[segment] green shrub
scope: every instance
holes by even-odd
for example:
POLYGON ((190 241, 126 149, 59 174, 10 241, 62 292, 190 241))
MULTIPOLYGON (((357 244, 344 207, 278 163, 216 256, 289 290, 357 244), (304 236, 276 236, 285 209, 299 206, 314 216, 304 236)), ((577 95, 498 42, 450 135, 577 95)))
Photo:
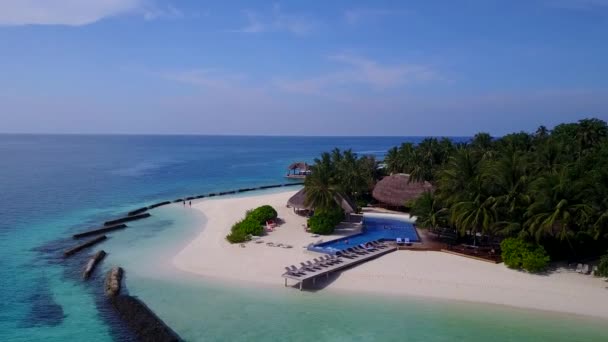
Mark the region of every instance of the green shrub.
POLYGON ((597 270, 595 275, 598 276, 608 277, 608 253, 600 258, 600 261, 598 266, 598 270, 597 270))
POLYGON ((501 242, 502 257, 503 261, 508 268, 519 269, 523 269, 529 272, 537 272, 541 271, 545 268, 550 259, 547 255, 545 250, 542 246, 533 244, 525 241, 519 238, 507 238, 501 242))
POLYGON ((264 233, 264 228, 259 222, 248 217, 234 224, 232 228, 232 232, 238 231, 246 235, 254 235, 259 236, 264 233))
POLYGON ((344 216, 344 212, 339 208, 335 209, 320 211, 316 211, 312 217, 308 221, 308 225, 312 233, 323 235, 328 235, 333 233, 336 225, 337 225, 343 220, 344 216))
POLYGON ((231 229, 231 233, 226 237, 229 242, 234 243, 240 243, 249 240, 250 235, 258 236, 263 235, 264 231, 263 225, 266 221, 277 218, 277 213, 275 209, 269 205, 265 205, 249 211, 248 211, 244 219, 234 224, 231 229))
POLYGON ((246 218, 254 220, 264 225, 267 221, 276 219, 278 215, 276 210, 272 206, 268 205, 264 205, 252 210, 247 213, 246 218))
POLYGON ((240 243, 248 241, 249 239, 248 235, 238 230, 235 230, 226 236, 226 239, 231 243, 240 243))

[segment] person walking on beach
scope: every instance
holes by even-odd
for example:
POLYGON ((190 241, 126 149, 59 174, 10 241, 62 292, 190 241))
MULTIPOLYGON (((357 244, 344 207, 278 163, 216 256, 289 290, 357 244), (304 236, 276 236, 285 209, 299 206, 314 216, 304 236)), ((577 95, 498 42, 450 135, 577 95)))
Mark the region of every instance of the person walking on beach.
POLYGON ((189 201, 189 205, 191 208, 191 201, 189 201))
POLYGON ((183 199, 183 205, 185 208, 186 203, 185 199, 184 201, 183 199))

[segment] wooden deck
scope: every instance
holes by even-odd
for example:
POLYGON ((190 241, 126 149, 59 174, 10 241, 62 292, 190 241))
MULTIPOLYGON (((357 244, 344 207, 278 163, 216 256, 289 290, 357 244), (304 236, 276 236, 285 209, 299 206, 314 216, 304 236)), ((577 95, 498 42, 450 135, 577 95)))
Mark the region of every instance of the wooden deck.
POLYGON ((314 272, 307 271, 303 276, 298 276, 285 273, 281 276, 285 279, 285 286, 288 286, 287 281, 290 279, 298 281, 299 289, 302 290, 305 282, 311 280, 314 285, 317 278, 323 276, 328 278, 331 273, 337 272, 371 260, 386 254, 396 251, 398 248, 391 246, 387 246, 387 248, 377 250, 368 254, 358 256, 358 257, 351 259, 343 257, 338 257, 342 262, 332 265, 330 265, 314 272))

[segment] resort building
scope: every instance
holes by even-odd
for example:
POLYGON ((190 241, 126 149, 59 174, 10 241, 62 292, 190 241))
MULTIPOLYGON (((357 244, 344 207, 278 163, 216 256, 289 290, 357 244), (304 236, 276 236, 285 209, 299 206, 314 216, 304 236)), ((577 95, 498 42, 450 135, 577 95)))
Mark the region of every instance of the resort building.
MULTIPOLYGON (((306 193, 304 188, 303 188, 295 194, 288 199, 287 206, 293 208, 294 212, 300 215, 308 215, 315 209, 310 206, 306 204, 306 193)), ((344 211, 348 218, 349 215, 357 212, 357 205, 347 198, 337 194, 334 198, 336 202, 344 211)))
POLYGON ((376 184, 372 193, 373 198, 379 202, 378 206, 394 209, 401 209, 407 206, 408 202, 417 198, 426 191, 432 191, 432 185, 428 182, 416 182, 410 181, 410 176, 407 174, 400 173, 398 174, 394 174, 385 177, 376 184))

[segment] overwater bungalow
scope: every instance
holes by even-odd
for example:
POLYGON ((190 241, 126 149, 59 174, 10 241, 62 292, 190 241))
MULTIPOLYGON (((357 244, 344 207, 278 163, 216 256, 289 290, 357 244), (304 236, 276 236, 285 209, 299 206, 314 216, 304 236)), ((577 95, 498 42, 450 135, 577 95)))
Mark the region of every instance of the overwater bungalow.
POLYGON ((377 183, 373 190, 372 194, 373 198, 379 202, 380 206, 395 209, 403 209, 409 201, 416 199, 426 191, 432 191, 432 185, 428 182, 410 182, 410 176, 407 174, 398 173, 400 174, 393 174, 385 177, 377 183))
POLYGON ((303 162, 297 162, 290 164, 288 168, 288 172, 286 176, 287 178, 300 179, 307 178, 305 177, 311 173, 311 171, 310 167, 307 163, 303 162))

